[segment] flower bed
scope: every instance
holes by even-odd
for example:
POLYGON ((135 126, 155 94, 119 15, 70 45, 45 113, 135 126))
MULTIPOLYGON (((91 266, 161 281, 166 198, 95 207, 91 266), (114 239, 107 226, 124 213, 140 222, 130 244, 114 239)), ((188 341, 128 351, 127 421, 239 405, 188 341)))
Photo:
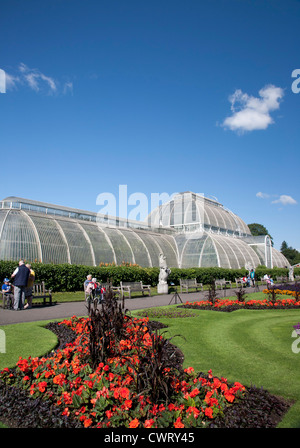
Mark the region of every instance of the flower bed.
POLYGON ((0 375, 1 382, 7 386, 26 390, 33 399, 42 399, 52 403, 62 409, 62 416, 75 419, 85 427, 105 427, 154 428, 173 427, 177 428, 190 427, 205 427, 218 416, 222 416, 225 408, 238 400, 245 394, 245 387, 237 382, 230 386, 226 379, 213 377, 211 370, 206 377, 197 375, 192 368, 187 368, 181 373, 171 366, 161 368, 161 382, 162 392, 156 401, 152 401, 150 391, 146 389, 141 394, 138 382, 142 369, 141 365, 146 358, 155 356, 153 349, 163 338, 155 333, 150 334, 147 327, 147 319, 126 319, 126 330, 131 338, 119 341, 118 347, 115 347, 115 355, 93 369, 89 362, 88 334, 86 332, 86 319, 74 317, 61 323, 72 329, 76 335, 75 341, 67 344, 65 348, 59 349, 47 357, 20 359, 14 369, 5 368, 0 375))
POLYGON ((286 298, 288 299, 278 299, 274 301, 266 299, 262 300, 256 300, 240 301, 232 299, 217 299, 213 302, 208 300, 197 301, 191 302, 187 302, 183 305, 179 305, 178 307, 199 309, 208 310, 230 312, 239 309, 296 309, 300 308, 300 301, 296 301, 293 299, 286 298))
POLYGON ((294 297, 298 301, 300 297, 300 284, 296 283, 294 284, 290 284, 276 285, 270 289, 267 288, 262 291, 266 294, 270 294, 272 290, 275 294, 280 295, 285 295, 294 297))

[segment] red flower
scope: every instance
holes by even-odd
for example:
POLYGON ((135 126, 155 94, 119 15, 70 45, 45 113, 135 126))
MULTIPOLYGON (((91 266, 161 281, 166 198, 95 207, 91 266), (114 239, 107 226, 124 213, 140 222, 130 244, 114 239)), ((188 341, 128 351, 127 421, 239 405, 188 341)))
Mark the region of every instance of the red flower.
POLYGON ((90 426, 91 426, 92 423, 92 419, 88 418, 90 419, 85 419, 84 423, 84 427, 86 427, 86 428, 90 426))
POLYGON ((210 418, 213 418, 213 412, 212 408, 209 407, 205 409, 205 415, 210 418))
POLYGON ((139 426, 139 420, 136 418, 130 421, 132 422, 129 423, 129 427, 131 428, 135 428, 139 426))
POLYGON ((39 383, 38 386, 40 392, 45 392, 47 386, 47 382, 43 381, 39 383))
POLYGON ((148 419, 150 420, 146 420, 144 424, 144 427, 147 428, 151 428, 154 423, 154 420, 152 419, 148 419))
POLYGON ((184 425, 181 420, 181 417, 178 417, 174 424, 174 427, 177 428, 184 428, 184 425))
POLYGON ((119 392, 121 397, 127 399, 129 398, 130 393, 129 389, 124 387, 125 388, 121 388, 119 392))

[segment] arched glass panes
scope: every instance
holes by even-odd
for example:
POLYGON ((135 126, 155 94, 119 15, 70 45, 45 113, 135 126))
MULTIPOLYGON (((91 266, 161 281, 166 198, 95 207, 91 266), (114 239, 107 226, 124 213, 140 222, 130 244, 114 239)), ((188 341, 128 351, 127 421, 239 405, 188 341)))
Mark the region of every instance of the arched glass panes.
POLYGON ((95 260, 95 264, 98 265, 102 263, 116 263, 114 252, 109 239, 101 229, 99 229, 97 225, 84 223, 81 222, 80 224, 87 234, 91 243, 93 249, 95 260))
POLYGON ((40 256, 38 244, 33 226, 30 223, 26 215, 18 211, 10 210, 4 218, 2 217, 2 229, 0 245, 0 260, 18 260, 23 259, 29 262, 38 261, 40 256))
POLYGON ((85 236, 83 231, 80 227, 78 223, 61 219, 56 219, 57 224, 60 226, 66 238, 70 255, 70 260, 71 264, 94 265, 93 255, 91 249, 89 241, 85 236))
POLYGON ((135 231, 125 230, 120 230, 120 231, 124 236, 130 245, 133 253, 134 255, 134 262, 140 266, 143 267, 150 267, 151 265, 151 259, 146 246, 141 238, 139 238, 135 231))
POLYGON ((61 231, 54 219, 50 218, 37 216, 31 213, 30 217, 37 231, 41 247, 42 258, 42 262, 47 263, 57 263, 57 264, 70 262, 69 254, 67 244, 61 231))
POLYGON ((119 265, 123 263, 123 262, 128 263, 134 263, 133 256, 131 249, 127 241, 124 237, 122 233, 116 229, 105 227, 103 227, 103 231, 108 237, 114 249, 115 254, 116 258, 116 263, 119 265))

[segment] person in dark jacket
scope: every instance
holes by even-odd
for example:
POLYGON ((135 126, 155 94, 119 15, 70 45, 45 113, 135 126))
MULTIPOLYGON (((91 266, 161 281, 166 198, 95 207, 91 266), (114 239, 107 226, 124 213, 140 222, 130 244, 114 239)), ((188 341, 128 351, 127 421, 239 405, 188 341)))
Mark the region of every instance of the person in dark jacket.
POLYGON ((25 297, 25 289, 27 285, 30 272, 30 270, 25 265, 24 261, 22 259, 19 263, 19 265, 13 273, 11 277, 14 279, 14 310, 23 309, 24 309, 25 297))

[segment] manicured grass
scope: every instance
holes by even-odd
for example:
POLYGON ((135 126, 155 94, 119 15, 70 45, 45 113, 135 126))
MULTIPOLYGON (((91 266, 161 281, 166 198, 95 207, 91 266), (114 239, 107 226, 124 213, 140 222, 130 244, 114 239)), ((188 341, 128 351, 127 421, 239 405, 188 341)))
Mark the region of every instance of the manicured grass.
POLYGON ((46 320, 41 322, 34 322, 1 326, 0 329, 4 331, 6 343, 5 346, 5 353, 0 353, 0 370, 6 367, 14 367, 20 356, 26 358, 30 356, 35 357, 40 357, 54 348, 58 342, 56 335, 43 327, 47 324, 46 320))
POLYGON ((157 319, 168 326, 164 337, 180 335, 171 341, 183 350, 185 358, 184 365, 194 367, 196 371, 206 372, 211 368, 214 375, 226 377, 230 381, 238 381, 248 386, 253 385, 266 389, 271 393, 296 402, 292 407, 281 423, 280 427, 300 427, 300 383, 299 379, 300 361, 300 355, 292 352, 292 343, 295 339, 291 338, 293 328, 300 320, 300 310, 240 310, 229 313, 213 311, 194 310, 199 316, 174 319, 163 318, 157 319))

